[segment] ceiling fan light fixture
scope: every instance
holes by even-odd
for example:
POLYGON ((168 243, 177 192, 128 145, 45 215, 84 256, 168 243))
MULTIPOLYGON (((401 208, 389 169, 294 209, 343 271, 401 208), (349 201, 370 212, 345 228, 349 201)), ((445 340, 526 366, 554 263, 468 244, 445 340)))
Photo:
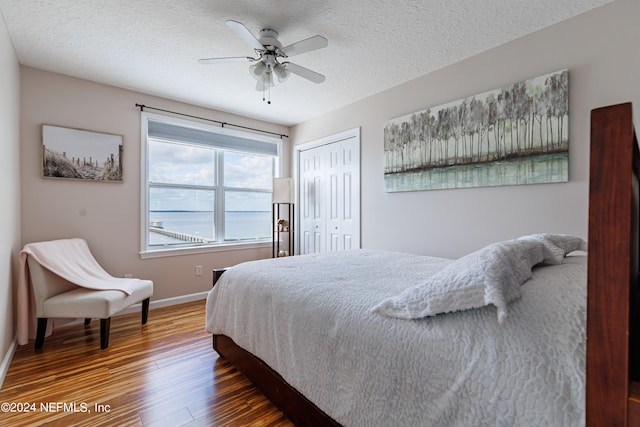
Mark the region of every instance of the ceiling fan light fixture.
POLYGON ((236 57, 204 58, 197 61, 202 64, 216 64, 250 62, 249 71, 251 75, 256 81, 256 90, 263 92, 263 100, 270 104, 270 88, 274 86, 274 73, 280 83, 286 82, 292 73, 314 83, 321 83, 325 81, 325 76, 316 72, 290 62, 280 62, 290 57, 327 47, 329 42, 322 36, 318 35, 307 38, 283 47, 278 38, 278 32, 268 28, 261 29, 259 39, 241 22, 229 19, 225 24, 253 48, 256 57, 236 57))
POLYGON ((263 91, 267 90, 267 89, 275 86, 273 78, 273 73, 268 71, 265 71, 262 76, 258 77, 256 77, 257 80, 255 88, 258 91, 263 91))
POLYGON ((255 64, 250 66, 249 70, 252 76, 256 79, 261 79, 264 73, 265 73, 266 67, 265 63, 262 61, 260 61, 255 64))
POLYGON ((285 68, 287 67, 279 63, 273 69, 275 73, 278 78, 278 81, 281 83, 285 82, 289 77, 290 75, 290 71, 285 68))
POLYGON ((269 71, 264 74, 265 87, 274 87, 275 85, 273 79, 273 73, 269 71))

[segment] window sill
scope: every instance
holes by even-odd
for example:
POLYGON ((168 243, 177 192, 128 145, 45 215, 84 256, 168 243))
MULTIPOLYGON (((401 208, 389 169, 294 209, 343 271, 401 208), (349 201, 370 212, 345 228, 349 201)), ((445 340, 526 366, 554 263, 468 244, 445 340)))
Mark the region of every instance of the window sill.
POLYGON ((198 254, 231 251, 269 248, 273 247, 271 241, 257 241, 255 242, 245 243, 231 242, 222 244, 210 245, 206 245, 194 247, 158 249, 141 251, 139 254, 141 259, 147 259, 198 254))

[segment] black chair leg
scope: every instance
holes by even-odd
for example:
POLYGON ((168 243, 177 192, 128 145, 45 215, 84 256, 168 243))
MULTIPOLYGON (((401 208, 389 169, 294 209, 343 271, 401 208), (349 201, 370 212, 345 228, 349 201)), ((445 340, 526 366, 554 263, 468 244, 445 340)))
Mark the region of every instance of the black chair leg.
POLYGON ((107 318, 105 319, 100 319, 100 335, 101 349, 106 349, 108 346, 109 340, 110 324, 111 318, 107 318))
POLYGON ((43 345, 44 342, 47 323, 47 318, 38 318, 37 321, 37 328, 36 339, 34 348, 37 349, 41 349, 43 345))
POLYGON ((150 300, 150 298, 147 298, 142 301, 142 324, 146 324, 148 319, 148 315, 150 300))
POLYGON ((86 326, 90 325, 91 319, 92 318, 85 318, 84 322, 84 326, 86 326))

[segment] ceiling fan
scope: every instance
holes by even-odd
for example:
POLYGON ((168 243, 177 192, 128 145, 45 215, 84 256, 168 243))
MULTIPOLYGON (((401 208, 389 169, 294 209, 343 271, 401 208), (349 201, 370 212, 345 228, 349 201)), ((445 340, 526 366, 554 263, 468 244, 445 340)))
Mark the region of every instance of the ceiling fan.
POLYGON ((315 83, 321 83, 325 81, 325 76, 302 66, 286 61, 287 58, 311 51, 327 47, 329 41, 324 37, 317 35, 283 47, 278 40, 278 33, 271 29, 262 29, 259 34, 259 38, 255 37, 247 27, 238 21, 229 20, 225 23, 242 38, 248 45, 254 49, 256 57, 232 57, 208 58, 197 60, 202 64, 214 64, 250 62, 249 72, 257 81, 256 90, 266 92, 269 88, 274 86, 273 73, 277 77, 279 82, 284 82, 292 73, 315 83))

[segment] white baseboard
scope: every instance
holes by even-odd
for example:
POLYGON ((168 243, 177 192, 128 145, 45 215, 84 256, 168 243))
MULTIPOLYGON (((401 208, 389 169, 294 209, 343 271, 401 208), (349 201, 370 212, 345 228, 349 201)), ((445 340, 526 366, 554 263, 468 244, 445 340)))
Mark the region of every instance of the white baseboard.
POLYGON ((9 347, 4 357, 0 366, 0 389, 2 388, 3 382, 8 371, 14 354, 17 347, 17 340, 18 339, 14 338, 9 347))
MULTIPOLYGON (((150 302, 150 309, 163 307, 185 303, 200 300, 206 299, 208 292, 201 292, 182 296, 163 299, 150 302)), ((8 371, 14 354, 17 347, 17 339, 14 338, 0 365, 0 389, 1 391, 4 379, 8 371)), ((139 312, 141 309, 141 303, 139 303, 131 306, 119 313, 117 315, 139 312)), ((77 324, 83 320, 76 320, 77 324)))
MULTIPOLYGON (((152 300, 150 303, 150 309, 163 307, 185 303, 200 300, 206 299, 208 291, 204 292, 174 297, 158 300, 152 300)), ((141 303, 139 303, 131 306, 117 314, 119 315, 132 313, 140 311, 141 307, 141 303)))

